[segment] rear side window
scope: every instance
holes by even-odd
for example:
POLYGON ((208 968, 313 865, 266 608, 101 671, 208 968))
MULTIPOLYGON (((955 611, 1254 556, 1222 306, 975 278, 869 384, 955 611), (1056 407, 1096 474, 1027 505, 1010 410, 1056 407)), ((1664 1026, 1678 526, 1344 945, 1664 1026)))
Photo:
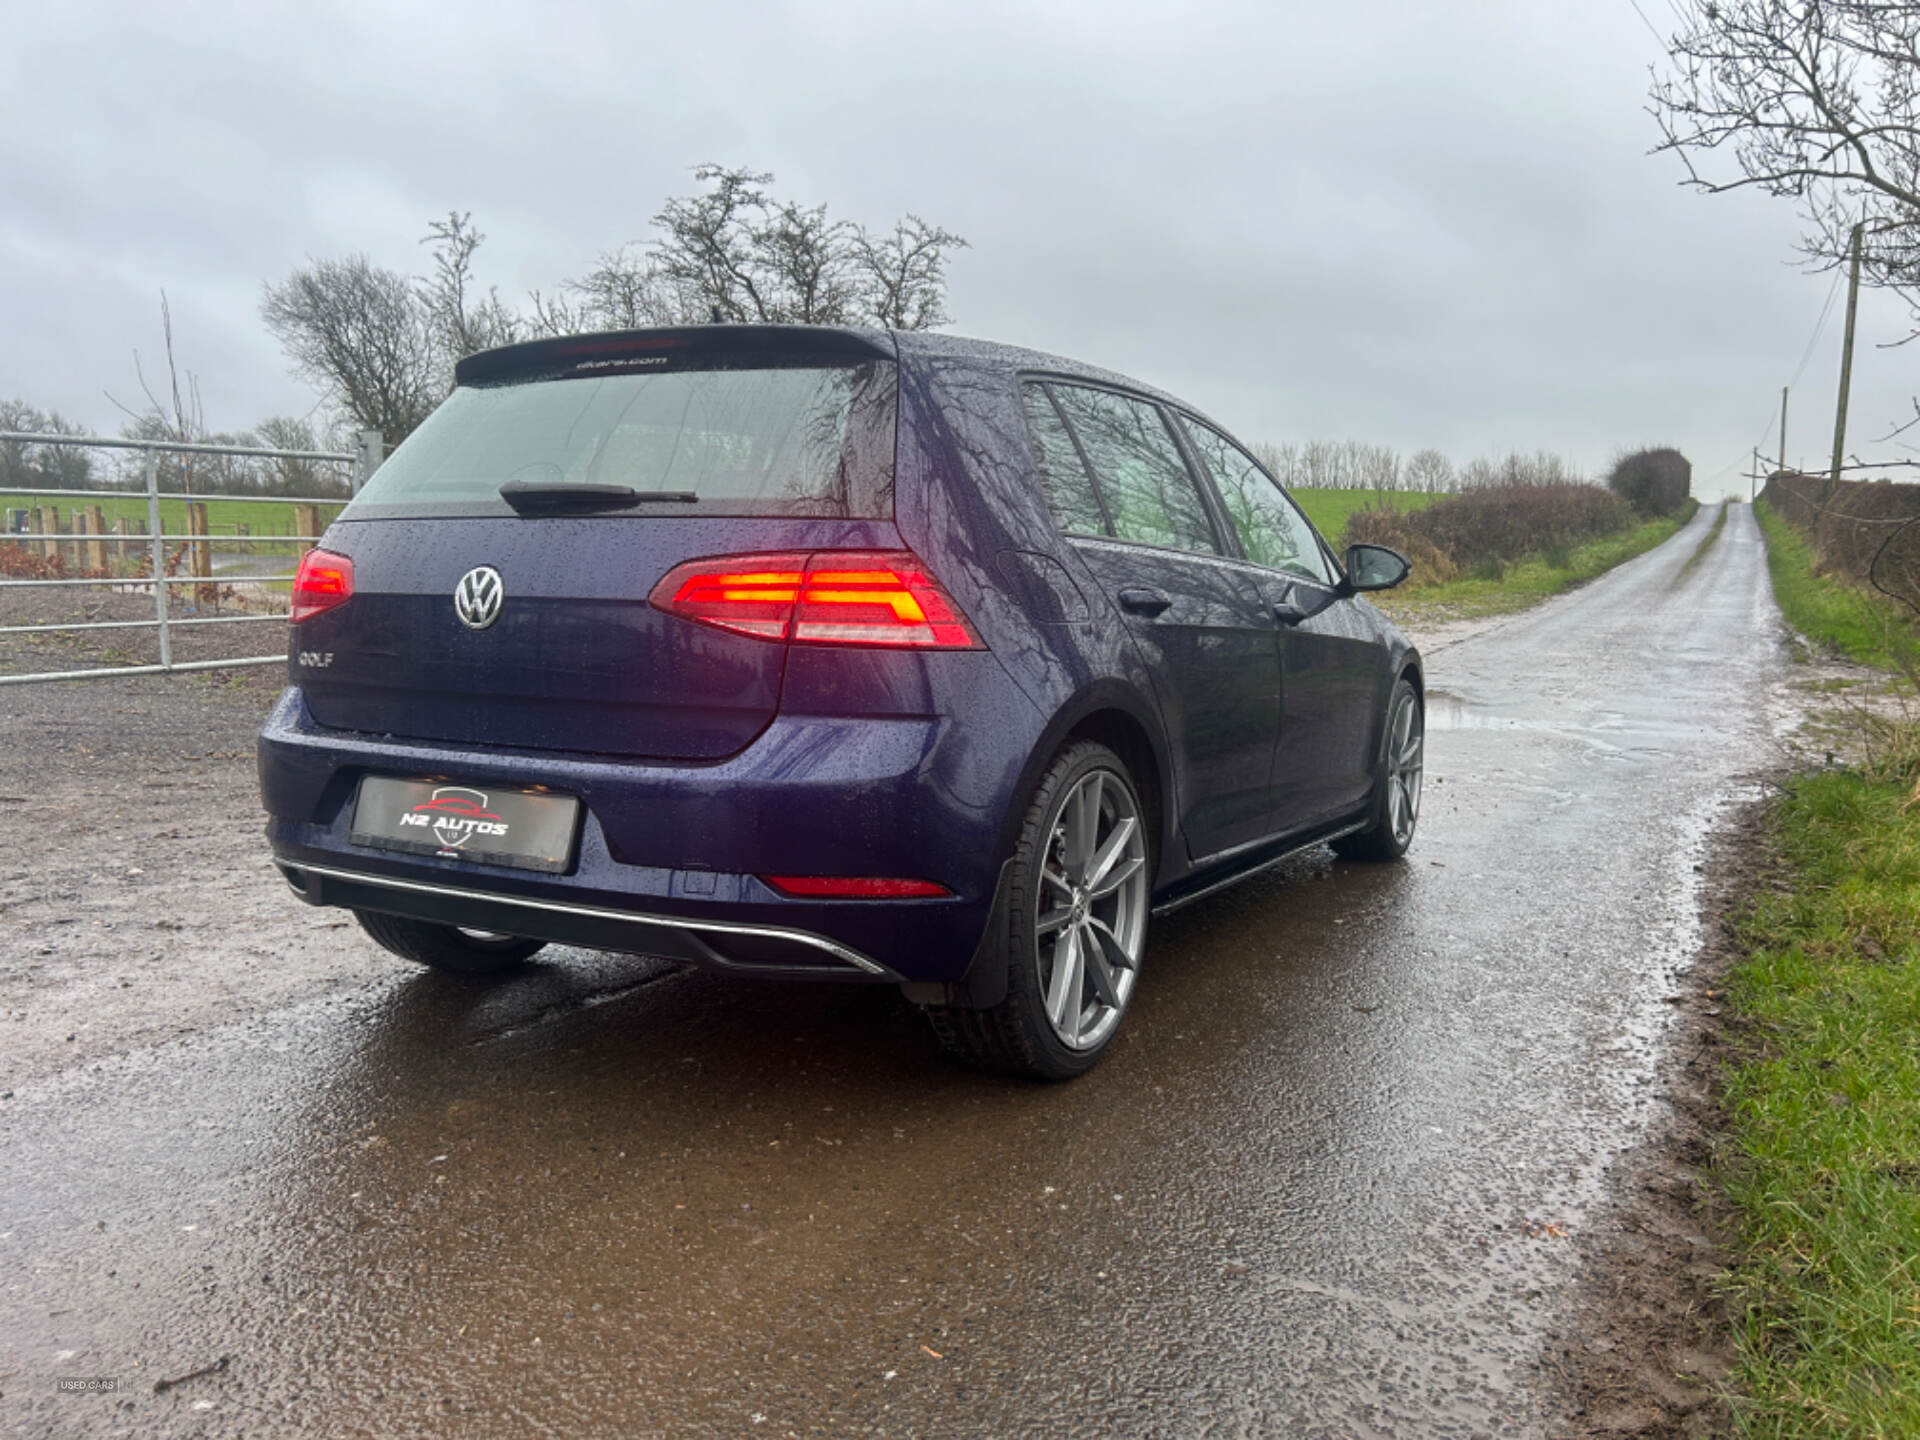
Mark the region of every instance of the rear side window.
POLYGON ((1035 384, 1023 385, 1023 399, 1046 497, 1057 525, 1063 532, 1097 535, 1108 534, 1105 518, 1090 477, 1071 436, 1043 387, 1035 384))
POLYGON ((1066 385, 1047 386, 1091 464, 1117 538, 1138 543, 1204 553, 1217 553, 1218 547, 1199 491, 1157 406, 1109 391, 1066 385))
POLYGON ((512 514, 497 492, 504 483, 592 483, 693 494, 696 502, 639 502, 632 514, 891 517, 895 366, 878 362, 810 367, 667 370, 460 387, 383 464, 356 499, 349 516, 512 514))

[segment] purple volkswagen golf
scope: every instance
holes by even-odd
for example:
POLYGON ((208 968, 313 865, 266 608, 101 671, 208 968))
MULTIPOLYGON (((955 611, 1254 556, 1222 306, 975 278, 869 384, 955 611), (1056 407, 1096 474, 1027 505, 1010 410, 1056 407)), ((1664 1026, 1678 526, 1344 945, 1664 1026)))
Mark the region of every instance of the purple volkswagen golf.
POLYGON ((395 955, 469 977, 503 976, 549 943, 660 955, 739 972, 898 984, 950 1050, 974 1062, 1052 1080, 1085 1071, 1113 1039, 1142 976, 1150 918, 1320 842, 1356 859, 1393 860, 1412 842, 1422 789, 1423 681, 1418 653, 1362 596, 1406 577, 1400 555, 1364 544, 1337 557, 1246 448, 1187 404, 1123 377, 1048 355, 927 333, 722 325, 592 335, 515 345, 462 360, 452 396, 389 458, 304 560, 293 593, 289 681, 258 742, 273 859, 306 902, 348 908, 395 955))

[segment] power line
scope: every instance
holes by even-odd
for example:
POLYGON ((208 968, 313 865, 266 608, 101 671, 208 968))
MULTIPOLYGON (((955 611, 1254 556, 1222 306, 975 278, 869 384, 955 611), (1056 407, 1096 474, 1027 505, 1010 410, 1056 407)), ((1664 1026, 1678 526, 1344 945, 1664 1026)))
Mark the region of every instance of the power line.
POLYGON ((1627 0, 1633 9, 1649 32, 1660 46, 1664 49, 1669 43, 1667 38, 1662 36, 1647 17, 1638 0, 1627 0))
POLYGON ((1801 360, 1789 384, 1789 388, 1798 384, 1820 338, 1838 295, 1844 272, 1836 268, 1832 285, 1801 360))

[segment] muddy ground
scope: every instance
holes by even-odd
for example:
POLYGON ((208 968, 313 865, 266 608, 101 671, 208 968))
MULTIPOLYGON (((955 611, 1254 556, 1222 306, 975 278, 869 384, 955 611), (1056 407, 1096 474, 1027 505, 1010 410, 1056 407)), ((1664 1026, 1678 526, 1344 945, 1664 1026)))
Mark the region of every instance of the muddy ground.
POLYGON ((270 676, 130 679, 107 686, 0 687, 0 1138, 0 1426, 38 1435, 570 1434, 1471 1436, 1622 1432, 1637 1374, 1676 1371, 1674 1348, 1621 1356, 1619 1384, 1587 1365, 1678 1302, 1629 1280, 1712 1263, 1685 1225, 1621 1201, 1690 1182, 1665 1159, 1687 1111, 1696 987, 1713 834, 1756 794, 1790 727, 1789 665, 1750 516, 1738 510, 1701 565, 1687 566, 1712 517, 1577 594, 1430 644, 1429 798, 1409 862, 1374 868, 1310 854, 1155 925, 1148 973, 1115 1053, 1069 1087, 1014 1086, 947 1066, 904 1004, 886 991, 735 982, 632 958, 554 951, 523 977, 482 992, 391 963, 348 923, 297 904, 265 864, 248 751, 270 676), (113 1396, 58 1393, 65 1375, 119 1377, 113 1396), (1578 1324, 1599 1296, 1623 1318, 1595 1334, 1578 1324))

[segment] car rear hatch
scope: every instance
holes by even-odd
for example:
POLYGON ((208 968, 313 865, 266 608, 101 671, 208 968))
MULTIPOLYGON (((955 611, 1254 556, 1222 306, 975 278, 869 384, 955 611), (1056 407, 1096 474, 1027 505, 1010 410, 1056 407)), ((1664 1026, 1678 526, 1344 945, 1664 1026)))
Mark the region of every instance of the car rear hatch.
POLYGON ((351 560, 351 598, 292 628, 292 676, 324 726, 468 746, 542 749, 694 761, 720 759, 747 746, 778 710, 787 645, 681 619, 649 604, 648 594, 672 568, 700 557, 832 549, 898 549, 891 494, 897 385, 891 341, 865 332, 718 326, 538 342, 472 356, 458 367, 456 391, 383 465, 328 534, 325 548, 351 560))

